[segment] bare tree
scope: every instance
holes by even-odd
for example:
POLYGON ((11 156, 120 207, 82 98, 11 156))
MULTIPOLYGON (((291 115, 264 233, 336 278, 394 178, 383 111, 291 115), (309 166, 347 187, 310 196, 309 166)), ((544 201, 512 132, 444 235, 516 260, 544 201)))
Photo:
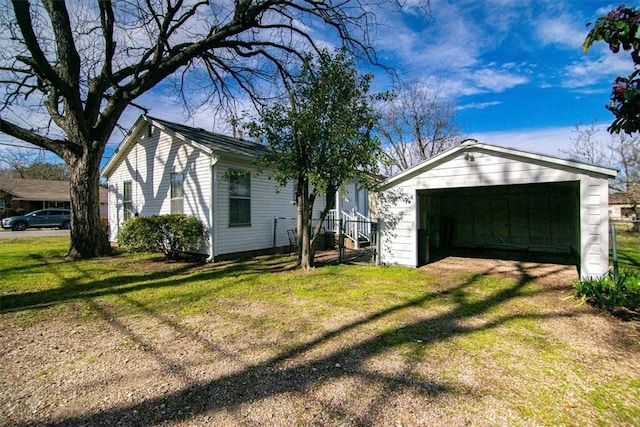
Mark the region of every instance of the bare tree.
MULTIPOLYGON (((614 160, 614 154, 611 148, 611 142, 604 142, 601 138, 601 129, 594 121, 588 125, 579 124, 575 125, 573 132, 574 136, 570 138, 570 144, 568 149, 562 151, 565 155, 569 156, 575 160, 595 165, 604 165, 608 166, 612 164, 614 160)), ((610 141, 613 138, 607 137, 606 139, 610 141)))
POLYGON ((38 179, 49 180, 68 180, 70 175, 68 166, 64 163, 58 163, 47 161, 44 155, 44 151, 27 148, 13 148, 0 151, 0 180, 4 178, 38 179))
MULTIPOLYGON (((613 134, 603 133, 604 139, 600 138, 600 127, 593 121, 589 126, 576 125, 570 148, 564 152, 577 160, 618 169, 618 176, 609 184, 612 190, 625 193, 637 218, 640 213, 640 135, 636 134, 617 133, 613 134)), ((634 226, 634 231, 640 231, 637 222, 634 226)))
POLYGON ((455 122, 456 104, 450 99, 442 99, 439 89, 431 90, 415 80, 401 85, 396 93, 379 102, 377 107, 379 118, 376 128, 376 132, 380 137, 383 148, 383 154, 384 172, 389 175, 407 169, 452 147, 460 141, 460 132, 455 122))
POLYGON ((39 150, 35 150, 28 148, 15 148, 13 149, 5 149, 0 152, 0 169, 2 177, 10 177, 14 178, 18 177, 23 179, 27 178, 27 171, 30 165, 37 162, 42 157, 39 150))
POLYGON ((99 256, 110 252, 106 235, 99 225, 98 168, 108 140, 125 109, 142 95, 167 78, 173 83, 187 105, 228 101, 241 92, 248 95, 256 103, 261 103, 264 84, 271 87, 275 77, 290 79, 288 66, 309 51, 319 51, 315 38, 320 32, 335 34, 342 44, 375 62, 368 32, 375 19, 366 1, 294 0, 237 0, 226 2, 167 0, 150 0, 75 2, 69 9, 64 1, 52 0, 29 1, 14 0, 0 5, 0 98, 0 131, 55 153, 70 166, 72 219, 71 242, 67 257, 71 259, 99 256), (39 128, 37 117, 45 117, 39 128))

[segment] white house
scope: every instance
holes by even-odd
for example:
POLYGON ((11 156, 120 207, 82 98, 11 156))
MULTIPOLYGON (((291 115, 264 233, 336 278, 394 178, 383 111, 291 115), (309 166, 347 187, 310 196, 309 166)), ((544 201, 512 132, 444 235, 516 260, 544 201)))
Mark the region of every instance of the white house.
MULTIPOLYGON (((174 213, 182 213, 198 217, 209 230, 210 236, 208 253, 210 259, 246 252, 259 252, 289 245, 287 230, 295 228, 296 205, 293 184, 280 189, 267 171, 258 172, 254 161, 267 149, 262 145, 142 115, 134 125, 104 168, 101 175, 108 179, 108 215, 112 241, 116 240, 118 229, 126 220, 136 215, 144 216, 174 213)), ((355 185, 348 185, 336 197, 337 211, 331 213, 331 218, 337 218, 367 204, 361 200, 367 196, 355 185)), ((325 204, 325 197, 315 199, 314 217, 318 217, 325 204)))
POLYGON ((609 215, 611 220, 622 221, 633 221, 635 218, 635 206, 636 204, 634 198, 628 193, 620 192, 617 192, 609 194, 609 215))
POLYGON ((381 259, 382 263, 416 266, 426 263, 434 251, 512 251, 521 254, 547 254, 557 256, 577 266, 582 278, 604 275, 608 269, 608 179, 616 176, 616 170, 485 144, 467 142, 388 179, 379 189, 379 210, 382 214, 381 259))

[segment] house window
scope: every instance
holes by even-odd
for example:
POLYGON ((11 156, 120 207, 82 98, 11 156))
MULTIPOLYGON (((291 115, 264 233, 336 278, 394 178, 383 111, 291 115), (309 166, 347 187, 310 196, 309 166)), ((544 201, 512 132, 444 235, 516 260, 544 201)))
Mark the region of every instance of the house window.
POLYGON ((6 204, 4 199, 0 199, 0 210, 4 210, 6 208, 6 204))
POLYGON ((621 208, 621 216, 624 217, 633 217, 635 214, 635 209, 632 207, 625 207, 621 208))
POLYGON ((125 222, 133 216, 132 201, 132 181, 125 181, 123 184, 123 218, 125 222))
POLYGON ((229 226, 251 226, 251 202, 250 179, 250 173, 237 170, 229 170, 229 226))
POLYGON ((171 210, 171 214, 183 214, 183 185, 184 177, 183 173, 170 173, 170 188, 171 210))

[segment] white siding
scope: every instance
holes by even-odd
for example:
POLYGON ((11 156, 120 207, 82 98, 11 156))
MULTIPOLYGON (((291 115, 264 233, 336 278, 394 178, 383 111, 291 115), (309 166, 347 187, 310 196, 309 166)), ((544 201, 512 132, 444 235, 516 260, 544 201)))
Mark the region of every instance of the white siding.
POLYGON ((111 239, 115 241, 118 228, 123 222, 122 189, 124 181, 132 181, 132 211, 142 216, 170 214, 169 181, 171 173, 184 173, 184 214, 197 216, 208 227, 210 226, 208 213, 210 196, 210 166, 211 159, 208 154, 165 133, 156 129, 150 139, 145 133, 130 150, 122 162, 113 171, 109 179, 109 221, 111 232, 111 239))
POLYGON ((584 177, 581 188, 581 277, 585 278, 601 276, 606 273, 609 267, 608 257, 609 253, 608 222, 608 186, 606 180, 584 177))
MULTIPOLYGON (((278 195, 276 183, 265 174, 257 174, 250 162, 236 161, 222 158, 216 166, 217 185, 217 203, 214 209, 214 219, 216 226, 216 236, 215 247, 216 255, 271 248, 273 244, 273 233, 274 217, 278 216, 289 217, 295 217, 295 205, 291 203, 293 190, 289 188, 283 188, 278 195), (229 183, 225 176, 230 169, 246 170, 250 172, 251 208, 251 226, 229 226, 229 183)), ((286 244, 281 240, 282 245, 286 244)))
POLYGON ((566 181, 575 181, 579 179, 579 174, 569 170, 551 169, 546 165, 534 163, 526 163, 521 160, 494 156, 489 153, 468 151, 469 158, 463 151, 456 156, 411 179, 414 183, 413 185, 417 190, 424 189, 453 188, 482 186, 505 185, 566 181))
POLYGON ((417 232, 416 215, 417 209, 414 182, 409 181, 379 194, 377 202, 378 217, 382 220, 381 241, 381 263, 411 266, 417 266, 417 232))
MULTIPOLYGON (((292 183, 278 189, 277 183, 270 177, 268 172, 257 173, 250 161, 245 161, 229 159, 222 159, 215 165, 217 181, 216 188, 217 202, 214 208, 215 234, 214 238, 216 255, 220 255, 273 248, 275 217, 279 218, 277 223, 276 234, 276 247, 283 247, 289 244, 287 229, 295 229, 296 207, 294 203, 294 187, 292 183), (229 226, 229 183, 225 176, 230 169, 246 170, 251 173, 251 226, 229 226)), ((314 218, 318 218, 320 211, 325 205, 324 196, 318 197, 314 205, 314 218)))

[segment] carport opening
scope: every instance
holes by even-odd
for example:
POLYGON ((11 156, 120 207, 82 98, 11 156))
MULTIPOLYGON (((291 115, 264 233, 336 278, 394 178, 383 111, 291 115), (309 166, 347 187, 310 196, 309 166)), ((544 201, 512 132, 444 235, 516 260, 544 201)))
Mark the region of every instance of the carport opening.
POLYGON ((419 208, 418 251, 418 264, 422 265, 451 256, 460 256, 499 259, 513 259, 527 261, 579 265, 580 211, 579 182, 495 186, 418 191, 419 208))

